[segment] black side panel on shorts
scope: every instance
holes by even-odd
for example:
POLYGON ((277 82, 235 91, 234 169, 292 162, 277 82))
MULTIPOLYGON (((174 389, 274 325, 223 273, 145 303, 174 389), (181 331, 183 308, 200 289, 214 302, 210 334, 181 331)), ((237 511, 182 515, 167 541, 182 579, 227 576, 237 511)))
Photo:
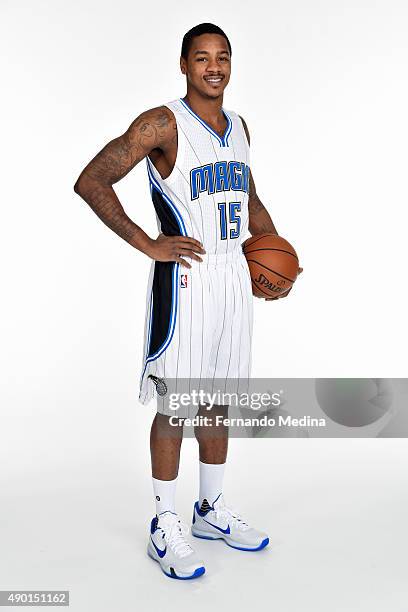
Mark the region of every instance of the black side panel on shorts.
MULTIPOLYGON (((175 262, 160 262, 156 261, 153 280, 153 311, 151 327, 151 333, 148 357, 160 349, 166 340, 170 332, 171 315, 173 295, 172 287, 173 269, 176 264, 175 262)), ((161 194, 153 185, 152 192, 152 198, 155 209, 161 225, 161 229, 164 234, 170 236, 181 235, 178 221, 170 207, 161 194)))
POLYGON ((173 269, 176 264, 175 262, 163 262, 155 261, 155 265, 152 290, 153 292, 153 307, 150 342, 148 356, 150 356, 158 350, 165 342, 170 331, 170 326, 172 299, 172 289, 173 269))

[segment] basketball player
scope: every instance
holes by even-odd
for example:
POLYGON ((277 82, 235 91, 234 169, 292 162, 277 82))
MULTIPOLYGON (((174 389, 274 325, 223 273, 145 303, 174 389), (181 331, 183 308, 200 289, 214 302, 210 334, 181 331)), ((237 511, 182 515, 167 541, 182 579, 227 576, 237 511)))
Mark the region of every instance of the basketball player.
MULTIPOLYGON (((166 379, 188 378, 213 379, 237 379, 250 377, 253 301, 249 269, 241 246, 246 234, 277 233, 269 214, 257 195, 249 163, 249 132, 244 120, 235 113, 223 107, 223 95, 231 74, 231 45, 225 33, 216 25, 205 23, 192 28, 183 38, 180 66, 187 82, 187 96, 142 113, 122 135, 108 143, 85 168, 76 183, 75 189, 107 226, 129 243, 152 259, 147 298, 144 358, 142 368, 139 399, 144 405, 165 390, 166 379), (112 186, 145 158, 150 187, 160 233, 157 238, 151 238, 127 216, 112 186)), ((150 527, 148 553, 169 577, 184 579, 194 578, 204 574, 204 566, 185 537, 186 529, 176 512, 175 495, 183 427, 171 427, 168 415, 157 412, 151 428, 151 459, 156 512, 150 527)), ((227 406, 215 406, 211 412, 211 427, 197 426, 195 432, 199 445, 199 499, 194 506, 192 531, 195 536, 212 540, 221 539, 234 548, 253 551, 262 549, 270 543, 266 534, 251 527, 225 503, 222 485, 228 445, 228 430, 223 424, 215 426, 215 416, 226 414, 227 406)))

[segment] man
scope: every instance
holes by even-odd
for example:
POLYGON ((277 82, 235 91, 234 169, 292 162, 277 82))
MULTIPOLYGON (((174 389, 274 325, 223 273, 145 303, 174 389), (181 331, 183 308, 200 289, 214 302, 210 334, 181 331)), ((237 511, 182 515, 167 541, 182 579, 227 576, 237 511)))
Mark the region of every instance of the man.
MULTIPOLYGON (((153 259, 148 287, 145 347, 139 398, 143 404, 166 392, 166 379, 231 380, 250 377, 252 324, 252 293, 249 269, 241 247, 247 229, 252 234, 277 233, 270 216, 258 196, 249 167, 249 134, 245 121, 233 112, 223 109, 223 95, 231 74, 231 45, 225 33, 215 25, 205 23, 192 28, 183 38, 180 66, 187 82, 187 96, 145 112, 135 119, 126 132, 106 145, 85 168, 76 183, 75 190, 90 206, 103 222, 131 245, 153 259), (152 197, 161 234, 155 239, 151 238, 127 216, 112 187, 145 157, 152 197)), ((151 455, 156 514, 151 524, 148 553, 170 577, 186 579, 204 574, 204 565, 185 538, 186 530, 176 513, 175 494, 183 427, 172 428, 168 415, 157 412, 151 430, 151 455)), ((194 507, 192 532, 195 536, 210 539, 223 539, 229 546, 244 550, 260 550, 270 543, 267 535, 250 527, 238 514, 226 505, 221 491, 228 444, 228 430, 222 423, 216 425, 215 416, 226 414, 228 406, 214 406, 210 412, 210 426, 196 426, 195 433, 199 444, 200 495, 194 507)), ((198 414, 206 413, 206 406, 201 405, 198 414)))

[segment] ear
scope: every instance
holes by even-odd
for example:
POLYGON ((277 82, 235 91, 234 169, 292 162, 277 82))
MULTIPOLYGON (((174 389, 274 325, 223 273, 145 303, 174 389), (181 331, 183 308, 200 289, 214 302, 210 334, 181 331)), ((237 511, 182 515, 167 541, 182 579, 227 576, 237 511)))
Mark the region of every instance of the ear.
POLYGON ((182 57, 180 57, 180 69, 182 73, 183 74, 185 75, 187 71, 186 62, 184 58, 182 57))

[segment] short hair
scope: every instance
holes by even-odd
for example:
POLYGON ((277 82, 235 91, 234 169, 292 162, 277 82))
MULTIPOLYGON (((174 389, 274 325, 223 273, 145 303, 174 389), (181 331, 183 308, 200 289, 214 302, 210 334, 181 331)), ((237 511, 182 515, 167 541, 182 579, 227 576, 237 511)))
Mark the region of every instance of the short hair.
POLYGON ((229 40, 227 36, 221 28, 211 23, 202 23, 192 28, 184 35, 182 43, 181 54, 182 57, 187 60, 188 54, 191 47, 193 39, 203 34, 216 34, 220 35, 224 37, 227 43, 229 50, 231 56, 232 54, 231 45, 229 40))

